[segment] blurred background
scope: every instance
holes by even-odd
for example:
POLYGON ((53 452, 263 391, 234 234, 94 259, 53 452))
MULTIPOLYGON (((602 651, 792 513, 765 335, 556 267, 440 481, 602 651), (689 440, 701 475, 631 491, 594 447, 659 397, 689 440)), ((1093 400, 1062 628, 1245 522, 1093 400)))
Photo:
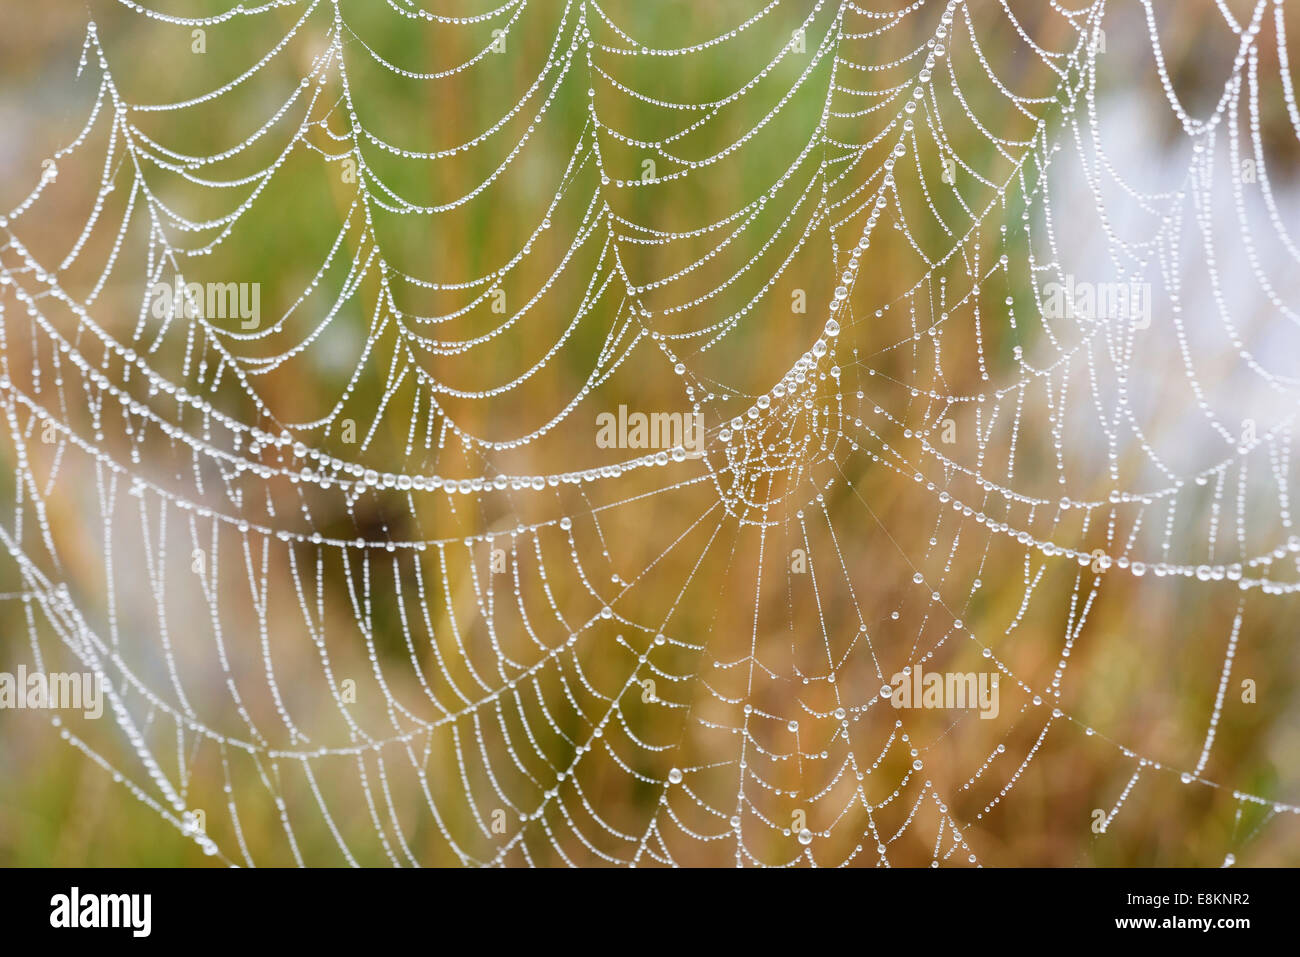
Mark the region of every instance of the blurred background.
POLYGON ((1276 4, 1231 0, 1110 4, 713 2, 285 3, 230 16, 225 3, 9 6, 0 40, 0 351, 4 352, 0 669, 98 670, 115 690, 103 719, 0 709, 0 862, 9 865, 423 864, 1292 865, 1300 845, 1300 692, 1291 629, 1299 543, 1289 516, 1296 367, 1297 122, 1276 4), (709 440, 703 457, 626 468, 641 452, 597 446, 595 417, 620 407, 702 414, 709 440), (1000 715, 891 709, 880 686, 918 662, 927 671, 999 671, 1000 715), (1043 317, 1043 285, 1068 275, 1093 283, 1141 281, 1153 297, 1150 329, 1043 317), (260 324, 154 316, 150 289, 184 281, 259 284, 260 324))

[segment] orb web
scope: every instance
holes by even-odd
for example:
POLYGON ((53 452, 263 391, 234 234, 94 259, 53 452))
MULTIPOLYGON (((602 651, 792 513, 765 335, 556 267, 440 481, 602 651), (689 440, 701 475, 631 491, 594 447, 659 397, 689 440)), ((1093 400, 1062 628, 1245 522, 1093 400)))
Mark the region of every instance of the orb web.
POLYGON ((1283 3, 728 3, 664 13, 613 0, 442 4, 301 0, 195 10, 125 1, 93 4, 75 72, 84 121, 0 222, 0 403, 5 411, 4 580, 13 648, 33 667, 101 674, 108 703, 101 721, 53 713, 54 733, 203 853, 225 864, 920 865, 1133 860, 1170 801, 1209 804, 1228 822, 1195 844, 1198 864, 1284 852, 1296 813, 1294 761, 1264 782, 1248 760, 1287 711, 1237 702, 1241 680, 1287 672, 1286 622, 1300 573, 1290 502, 1296 388, 1296 109, 1283 3), (896 675, 916 670, 996 675, 998 712, 895 708, 896 675), (703 441, 601 447, 595 422, 632 411, 701 422, 703 441))

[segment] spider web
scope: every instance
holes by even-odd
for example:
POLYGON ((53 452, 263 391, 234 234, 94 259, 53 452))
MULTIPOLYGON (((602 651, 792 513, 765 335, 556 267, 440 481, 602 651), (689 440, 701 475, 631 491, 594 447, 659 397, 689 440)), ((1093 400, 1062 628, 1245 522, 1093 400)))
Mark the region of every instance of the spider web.
POLYGON ((1147 829, 1171 800, 1221 805, 1230 823, 1196 846, 1199 862, 1231 862, 1267 828, 1293 828, 1295 761, 1267 783, 1242 762, 1269 732, 1236 702, 1240 679, 1287 673, 1290 648, 1279 636, 1300 580, 1290 503, 1297 376, 1295 193, 1287 178, 1300 128, 1281 3, 730 3, 664 13, 616 0, 518 0, 449 13, 403 1, 285 0, 205 12, 121 1, 93 6, 77 73, 89 103, 82 126, 0 224, 0 384, 10 520, 0 525, 13 626, 31 667, 102 674, 108 702, 102 722, 51 713, 59 736, 205 853, 226 864, 1026 864, 1056 840, 1104 857, 1127 815, 1147 829), (999 675, 999 714, 893 708, 891 676, 912 668, 999 675), (593 420, 620 407, 702 416, 704 449, 600 449, 593 420), (180 282, 260 284, 260 318, 157 313, 155 287, 180 282), (1147 289, 1150 321, 1054 313, 1046 287, 1082 281, 1147 289), (1184 17, 1213 37, 1191 72, 1165 45, 1184 17))

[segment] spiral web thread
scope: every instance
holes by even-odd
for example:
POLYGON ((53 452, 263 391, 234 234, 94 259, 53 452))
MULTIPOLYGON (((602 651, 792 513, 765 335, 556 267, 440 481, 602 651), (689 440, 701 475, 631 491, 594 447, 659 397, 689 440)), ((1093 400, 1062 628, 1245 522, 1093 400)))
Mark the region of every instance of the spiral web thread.
POLYGON ((1232 50, 1206 67, 1207 107, 1186 108, 1161 48, 1170 5, 1136 3, 760 4, 704 14, 715 34, 656 47, 625 4, 520 0, 457 15, 398 1, 282 0, 198 16, 122 1, 87 24, 78 82, 98 87, 83 128, 0 225, 0 352, 11 514, 0 530, 31 666, 103 674, 109 703, 101 723, 53 714, 60 736, 208 854, 227 864, 983 864, 979 829, 1034 772, 1039 749, 1060 738, 1122 768, 1121 785, 1098 797, 1108 829, 1156 777, 1232 795, 1240 845, 1298 806, 1212 777, 1214 745, 1250 612, 1294 601, 1299 543, 1289 512, 1296 403, 1293 194, 1267 159, 1266 115, 1300 137, 1281 2, 1196 4, 1232 50), (1201 746, 1194 761, 1174 765, 1115 740, 1062 697, 1107 587, 1134 598, 1163 578, 1214 593, 1230 627, 1206 624, 1218 684, 1195 688, 1201 746), (261 323, 153 312, 155 283, 262 280, 208 265, 249 239, 303 163, 323 171, 340 202, 337 229, 291 294, 267 271, 261 323), (168 99, 131 99, 117 81, 110 25, 189 41, 201 29, 214 52, 228 31, 255 38, 259 54, 239 64, 207 52, 201 89, 168 99), (1001 715, 952 712, 937 729, 889 702, 890 675, 914 665, 999 673, 1001 715), (702 414, 705 450, 598 450, 592 415, 624 404, 702 414), (1051 314, 1041 290, 1075 264, 1091 281, 1149 284, 1151 323, 1051 314), (1154 147, 1140 124, 1109 126, 1107 73, 1148 70, 1171 131, 1165 161, 1126 179, 1122 163, 1154 147), (470 138, 420 138, 464 108, 458 97, 505 63, 518 81, 504 110, 472 113, 470 138), (473 222, 503 240, 469 270, 400 237, 407 220, 449 244, 473 222), (342 374, 323 411, 296 420, 283 387, 342 357, 342 374), (185 135, 237 101, 244 135, 217 151, 187 153, 185 135), (744 167, 727 214, 700 221, 685 189, 744 167), (420 111, 367 100, 361 75, 425 98, 420 111), (928 537, 897 541, 888 528, 892 508, 928 513, 928 537), (730 93, 700 99, 689 70, 723 63, 730 93), (995 580, 1016 592, 1011 614, 972 615, 995 580), (45 228, 56 207, 82 224, 56 252, 45 228), (419 37, 426 64, 384 49, 396 29, 419 37), (1023 663, 1023 632, 1051 659, 1023 663), (267 77, 276 97, 238 99, 267 77), (94 169, 90 195, 68 170, 94 169))

